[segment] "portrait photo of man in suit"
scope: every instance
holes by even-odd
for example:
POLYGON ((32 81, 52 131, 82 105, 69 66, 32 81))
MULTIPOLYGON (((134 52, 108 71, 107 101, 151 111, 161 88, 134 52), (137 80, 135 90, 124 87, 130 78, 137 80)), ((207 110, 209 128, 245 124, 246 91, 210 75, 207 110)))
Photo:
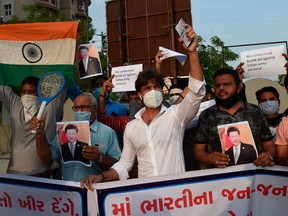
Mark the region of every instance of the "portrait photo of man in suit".
POLYGON ((79 59, 78 68, 80 79, 86 78, 102 74, 102 71, 99 59, 95 57, 90 55, 90 51, 88 46, 81 45, 79 48, 79 59))
POLYGON ((84 146, 88 146, 88 143, 83 142, 78 140, 77 138, 78 134, 78 128, 76 125, 72 124, 68 124, 65 128, 65 135, 68 141, 65 143, 61 145, 61 151, 63 159, 64 162, 73 161, 78 161, 88 165, 90 164, 90 160, 86 159, 83 157, 82 152, 84 146))
POLYGON ((230 126, 227 130, 227 134, 229 139, 232 144, 232 146, 227 150, 224 153, 228 155, 230 159, 228 166, 238 165, 242 164, 251 163, 258 158, 257 153, 253 145, 244 143, 241 142, 240 131, 237 127, 233 126, 230 126))

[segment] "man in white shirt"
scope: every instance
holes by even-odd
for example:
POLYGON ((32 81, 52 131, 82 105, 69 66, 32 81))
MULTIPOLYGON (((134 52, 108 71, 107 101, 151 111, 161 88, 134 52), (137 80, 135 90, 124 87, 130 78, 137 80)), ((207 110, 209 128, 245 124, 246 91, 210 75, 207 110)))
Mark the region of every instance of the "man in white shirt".
POLYGON ((196 49, 198 42, 198 38, 191 26, 185 24, 187 37, 193 42, 188 48, 191 71, 190 70, 189 85, 190 90, 180 104, 167 108, 162 104, 163 100, 163 90, 164 82, 163 78, 159 73, 150 70, 139 73, 138 77, 135 83, 136 90, 140 98, 142 99, 145 106, 135 115, 135 119, 129 122, 126 127, 124 135, 124 147, 121 156, 120 161, 114 164, 109 170, 97 175, 93 175, 81 180, 81 185, 83 188, 85 182, 89 189, 93 190, 92 183, 107 181, 128 179, 128 173, 132 167, 136 155, 138 162, 138 178, 185 172, 185 168, 182 145, 183 138, 186 124, 197 114, 200 105, 205 95, 205 84, 203 80, 203 75, 196 49))

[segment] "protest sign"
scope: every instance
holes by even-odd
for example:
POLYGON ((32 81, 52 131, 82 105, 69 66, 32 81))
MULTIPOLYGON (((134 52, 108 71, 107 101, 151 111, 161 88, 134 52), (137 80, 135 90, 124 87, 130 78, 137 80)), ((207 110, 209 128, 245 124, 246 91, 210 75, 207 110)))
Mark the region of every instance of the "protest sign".
POLYGON ((280 45, 282 46, 277 46, 260 49, 243 52, 241 52, 241 62, 243 62, 244 63, 243 68, 245 71, 244 75, 247 79, 249 77, 264 76, 277 75, 282 74, 286 74, 286 69, 285 71, 284 65, 286 62, 285 58, 281 54, 285 52, 284 45, 280 45))
POLYGON ((115 75, 115 76, 112 81, 114 88, 111 90, 114 92, 134 91, 135 91, 135 82, 140 71, 141 72, 143 69, 143 65, 141 64, 137 64, 135 65, 124 66, 118 67, 113 67, 111 73, 111 75, 115 75))

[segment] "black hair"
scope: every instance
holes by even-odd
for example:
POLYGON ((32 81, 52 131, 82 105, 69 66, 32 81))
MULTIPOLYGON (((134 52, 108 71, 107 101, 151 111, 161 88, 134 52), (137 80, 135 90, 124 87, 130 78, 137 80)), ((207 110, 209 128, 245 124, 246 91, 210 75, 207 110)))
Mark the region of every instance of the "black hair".
POLYGON ((103 79, 104 81, 102 82, 105 82, 108 78, 106 76, 102 75, 98 76, 95 76, 92 81, 91 84, 93 90, 96 86, 97 88, 97 83, 95 83, 99 80, 103 79))
POLYGON ((240 136, 240 131, 237 127, 231 126, 227 129, 227 131, 228 137, 230 132, 234 132, 237 131, 240 136))
POLYGON ((284 79, 284 87, 287 88, 288 88, 288 74, 287 74, 284 79))
POLYGON ((173 89, 177 88, 183 90, 184 90, 183 86, 177 83, 177 84, 172 85, 169 89, 169 92, 173 89))
POLYGON ((138 95, 137 92, 138 91, 127 91, 127 94, 128 98, 132 95, 138 95))
POLYGON ((260 102, 261 96, 264 92, 272 92, 275 96, 277 99, 278 101, 279 99, 279 94, 276 88, 275 88, 271 86, 266 86, 259 90, 257 90, 255 94, 256 94, 257 101, 260 102))
POLYGON ((215 82, 215 78, 218 76, 225 75, 223 74, 228 74, 232 75, 235 82, 238 87, 240 84, 240 79, 238 74, 236 70, 229 68, 220 68, 222 69, 218 69, 215 73, 214 76, 214 80, 215 82))
POLYGON ((209 93, 211 93, 212 95, 213 92, 211 87, 207 82, 205 86, 206 90, 206 94, 209 93))
POLYGON ((20 86, 26 85, 24 84, 32 85, 36 87, 37 87, 38 84, 40 80, 40 78, 33 76, 28 76, 30 77, 26 77, 22 82, 22 85, 20 86))
POLYGON ((161 86, 162 89, 165 85, 164 80, 161 74, 153 70, 147 70, 139 73, 137 78, 135 82, 135 87, 137 92, 140 92, 142 87, 146 85, 148 85, 147 84, 149 80, 153 80, 161 86))
POLYGON ((75 129, 78 134, 78 127, 76 125, 72 124, 68 124, 65 128, 65 133, 68 131, 66 130, 75 129))
POLYGON ((79 48, 79 52, 83 49, 85 49, 89 51, 89 48, 86 46, 80 46, 79 48))

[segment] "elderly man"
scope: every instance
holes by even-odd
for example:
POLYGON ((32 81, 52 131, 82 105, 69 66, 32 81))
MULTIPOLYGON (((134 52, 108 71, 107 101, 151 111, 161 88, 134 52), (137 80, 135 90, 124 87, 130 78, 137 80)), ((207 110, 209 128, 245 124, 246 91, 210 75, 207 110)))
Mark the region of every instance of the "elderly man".
MULTIPOLYGON (((86 166, 81 163, 76 162, 62 163, 62 174, 64 180, 79 181, 81 179, 93 174, 98 174, 112 166, 119 158, 121 153, 119 148, 115 131, 107 126, 97 121, 97 102, 94 96, 88 93, 83 93, 74 99, 74 105, 72 108, 74 112, 74 121, 81 121, 88 120, 90 123, 90 132, 91 146, 85 146, 83 150, 83 157, 91 161, 93 165, 90 167, 86 166)), ((52 160, 57 160, 61 155, 57 135, 52 142, 48 143, 46 138, 44 128, 46 122, 42 119, 39 120, 34 117, 31 129, 37 129, 36 138, 37 145, 41 146, 39 155, 46 161, 52 160)))

